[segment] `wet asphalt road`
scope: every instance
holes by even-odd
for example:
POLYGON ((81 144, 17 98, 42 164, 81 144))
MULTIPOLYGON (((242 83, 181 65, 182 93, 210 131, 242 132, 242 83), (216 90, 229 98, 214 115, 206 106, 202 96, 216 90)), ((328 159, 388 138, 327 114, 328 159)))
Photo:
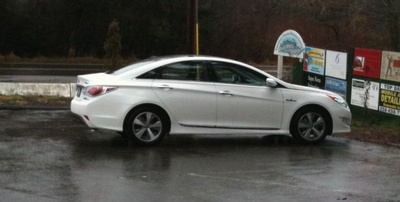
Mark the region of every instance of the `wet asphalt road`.
POLYGON ((67 111, 3 110, 0 113, 0 201, 126 201, 317 201, 400 201, 400 149, 380 146, 337 138, 328 138, 326 142, 317 146, 304 146, 293 143, 290 138, 284 137, 268 136, 264 137, 193 135, 168 136, 160 145, 153 147, 139 147, 128 144, 114 132, 102 131, 92 132, 85 127, 72 122, 67 111))

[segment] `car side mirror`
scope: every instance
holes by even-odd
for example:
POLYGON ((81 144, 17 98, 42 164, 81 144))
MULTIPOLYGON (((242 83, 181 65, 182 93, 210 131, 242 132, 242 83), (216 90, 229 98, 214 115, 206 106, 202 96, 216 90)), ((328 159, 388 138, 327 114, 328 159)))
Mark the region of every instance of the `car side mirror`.
POLYGON ((268 87, 272 87, 272 88, 277 86, 278 85, 276 81, 274 79, 268 78, 266 80, 266 86, 268 87))

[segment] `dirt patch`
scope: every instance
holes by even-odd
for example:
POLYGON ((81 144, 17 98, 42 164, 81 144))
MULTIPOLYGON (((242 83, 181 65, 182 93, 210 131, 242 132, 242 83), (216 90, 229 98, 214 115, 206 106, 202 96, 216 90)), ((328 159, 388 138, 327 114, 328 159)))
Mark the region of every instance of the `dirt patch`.
POLYGON ((400 147, 400 130, 394 129, 383 129, 367 127, 365 128, 352 128, 352 132, 344 134, 334 135, 336 137, 342 137, 356 140, 361 141, 379 144, 385 145, 392 146, 400 147))

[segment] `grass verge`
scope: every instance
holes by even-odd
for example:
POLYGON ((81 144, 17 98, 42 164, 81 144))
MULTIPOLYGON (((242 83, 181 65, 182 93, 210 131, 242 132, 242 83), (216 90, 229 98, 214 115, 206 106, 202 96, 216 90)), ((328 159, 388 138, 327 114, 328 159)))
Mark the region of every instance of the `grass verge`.
POLYGON ((18 95, 8 96, 0 95, 0 105, 5 106, 10 106, 15 107, 22 106, 20 107, 32 106, 37 107, 41 106, 46 107, 69 107, 72 98, 61 97, 51 96, 22 96, 18 95))
POLYGON ((381 117, 371 116, 369 117, 362 117, 364 118, 359 117, 352 120, 351 131, 350 133, 336 135, 334 136, 347 138, 365 142, 368 142, 378 144, 391 146, 400 147, 400 117, 393 117, 395 116, 383 118, 381 117))

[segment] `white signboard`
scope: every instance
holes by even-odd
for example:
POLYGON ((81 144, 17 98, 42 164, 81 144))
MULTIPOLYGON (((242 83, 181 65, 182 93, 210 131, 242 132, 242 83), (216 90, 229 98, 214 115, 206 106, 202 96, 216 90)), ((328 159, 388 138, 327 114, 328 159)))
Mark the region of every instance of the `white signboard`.
POLYGON ((375 82, 366 81, 358 79, 352 79, 351 101, 351 104, 357 106, 362 107, 366 107, 370 109, 376 110, 378 109, 379 93, 379 83, 375 82))
POLYGON ((281 34, 276 43, 274 50, 274 54, 277 55, 290 57, 299 58, 303 59, 303 56, 305 45, 302 38, 301 37, 296 31, 292 30, 287 30, 281 34))
POLYGON ((347 60, 347 53, 327 50, 326 53, 326 65, 325 69, 326 73, 325 72, 326 76, 328 76, 341 79, 346 80, 347 60))

